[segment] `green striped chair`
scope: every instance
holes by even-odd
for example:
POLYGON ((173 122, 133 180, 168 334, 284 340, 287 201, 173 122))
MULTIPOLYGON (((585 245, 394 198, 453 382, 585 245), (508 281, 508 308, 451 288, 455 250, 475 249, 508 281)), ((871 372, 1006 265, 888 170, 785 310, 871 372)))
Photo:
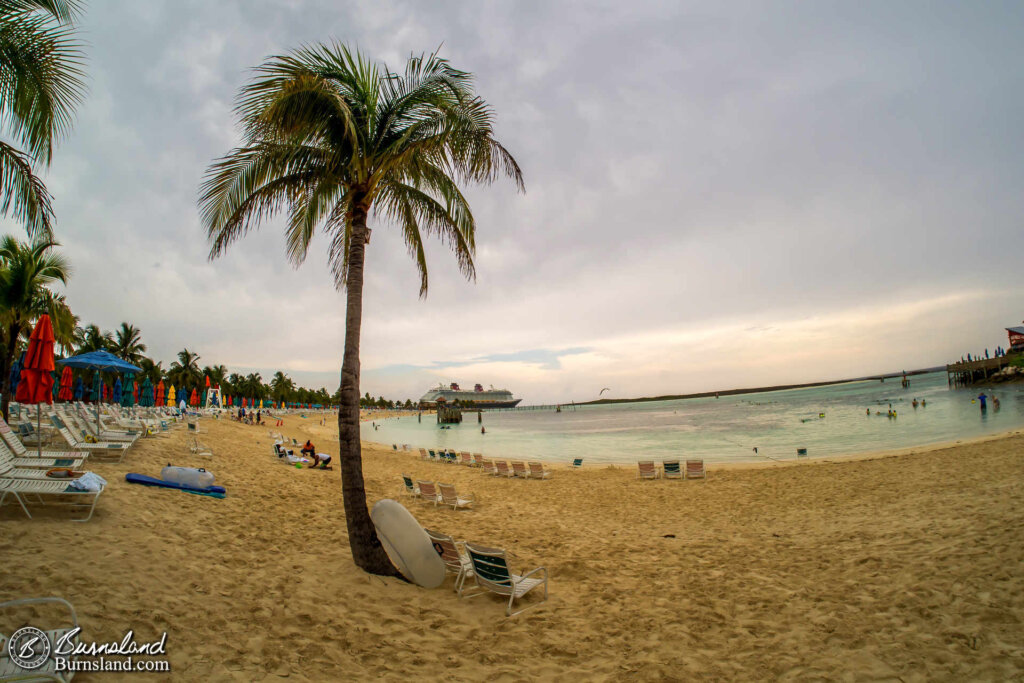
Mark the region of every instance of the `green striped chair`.
POLYGON ((683 479, 683 474, 679 460, 671 460, 669 461, 663 461, 663 477, 666 479, 683 479))
POLYGON ((510 572, 505 551, 477 545, 466 542, 465 548, 472 564, 472 572, 476 585, 480 590, 465 597, 472 597, 490 592, 510 598, 506 607, 506 616, 509 617, 520 613, 547 600, 548 592, 548 577, 546 568, 540 567, 521 575, 510 572), (515 599, 521 598, 533 589, 543 584, 544 589, 544 597, 542 601, 514 612, 512 610, 515 599), (530 578, 539 572, 543 578, 530 578))

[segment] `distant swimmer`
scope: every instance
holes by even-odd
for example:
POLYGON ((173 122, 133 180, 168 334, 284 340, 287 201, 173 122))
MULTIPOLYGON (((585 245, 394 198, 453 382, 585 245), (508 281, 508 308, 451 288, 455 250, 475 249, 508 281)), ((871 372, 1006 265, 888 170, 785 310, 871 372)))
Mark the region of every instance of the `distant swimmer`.
POLYGON ((922 408, 926 406, 926 401, 927 400, 923 399, 921 401, 921 406, 922 408))
POLYGON ((867 408, 866 411, 866 415, 870 416, 871 413, 870 408, 867 408))
POLYGON ((485 427, 482 426, 481 429, 481 434, 485 434, 486 432, 485 427))
POLYGON ((918 406, 918 401, 915 396, 912 402, 912 406, 915 410, 918 406))
POLYGON ((758 452, 758 447, 754 446, 756 447, 753 447, 753 451, 756 455, 758 452))
POLYGON ((987 395, 982 392, 982 393, 978 395, 977 399, 980 404, 980 411, 987 411, 987 395))
POLYGON ((999 398, 993 395, 992 398, 993 406, 995 411, 999 411, 1000 407, 1000 403, 999 398))

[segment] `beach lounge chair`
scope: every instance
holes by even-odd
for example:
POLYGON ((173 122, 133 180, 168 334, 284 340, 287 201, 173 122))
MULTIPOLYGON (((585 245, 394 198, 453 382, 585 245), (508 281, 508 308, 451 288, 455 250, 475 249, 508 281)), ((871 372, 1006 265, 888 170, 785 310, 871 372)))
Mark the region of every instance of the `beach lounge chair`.
POLYGON ((683 473, 680 466, 680 462, 677 460, 671 460, 667 461, 663 461, 663 477, 666 479, 683 479, 683 473))
POLYGON ((427 451, 423 448, 419 448, 420 455, 422 460, 429 460, 429 457, 427 451))
POLYGON ((88 453, 83 451, 62 451, 42 450, 41 454, 38 450, 29 451, 24 444, 5 421, 0 416, 0 436, 10 448, 16 458, 69 459, 82 460, 88 457, 88 453))
POLYGON ((419 488, 415 484, 410 476, 403 473, 400 477, 403 481, 405 493, 414 496, 418 497, 420 493, 419 488))
POLYGON ((105 487, 97 491, 86 491, 73 488, 67 480, 10 478, 0 475, 0 507, 8 495, 12 496, 21 506, 26 515, 32 519, 25 502, 33 497, 44 505, 49 503, 79 508, 88 508, 88 513, 83 517, 70 520, 78 522, 85 522, 91 519, 97 502, 105 487))
POLYGON ((530 478, 541 479, 545 479, 549 478, 551 473, 543 468, 542 463, 534 461, 528 462, 530 478))
POLYGON ((472 562, 464 550, 460 550, 456 541, 450 536, 428 529, 424 529, 442 560, 445 564, 447 571, 456 575, 454 589, 461 599, 464 585, 466 578, 472 574, 472 562))
POLYGON ((571 467, 574 469, 578 469, 582 467, 583 462, 583 458, 574 458, 572 462, 571 467))
POLYGON ((473 461, 472 467, 482 467, 483 457, 481 453, 472 453, 473 461))
POLYGON ((18 468, 51 468, 55 467, 74 468, 80 467, 84 461, 84 457, 76 458, 70 458, 18 457, 9 449, 5 441, 0 438, 0 463, 7 462, 12 466, 18 468))
MULTIPOLYGON (((0 680, 70 681, 75 671, 57 671, 57 657, 48 657, 40 667, 29 670, 23 669, 10 660, 7 642, 13 633, 0 633, 0 680)), ((70 624, 62 624, 61 628, 43 631, 47 639, 52 645, 72 631, 79 628, 76 612, 71 604, 62 598, 54 597, 45 597, 41 598, 23 598, 0 603, 0 611, 32 605, 34 610, 39 611, 33 606, 47 604, 57 604, 66 607, 70 615, 70 624)), ((76 635, 69 641, 75 645, 79 644, 79 637, 76 635)), ((69 655, 68 660, 74 661, 77 657, 69 655)))
POLYGON ((686 479, 701 479, 706 481, 706 472, 702 458, 701 460, 686 460, 686 479))
POLYGON ((472 457, 469 452, 462 451, 464 452, 460 452, 460 459, 462 465, 470 466, 470 467, 474 465, 472 457))
POLYGON ((87 443, 75 437, 64 422, 54 415, 50 415, 51 422, 68 444, 76 450, 89 452, 91 458, 111 458, 121 462, 130 445, 122 442, 105 442, 87 443))
POLYGON ((199 441, 194 434, 190 433, 189 436, 189 450, 192 454, 212 457, 214 454, 212 450, 207 446, 199 441))
POLYGON ((464 496, 459 496, 453 484, 446 484, 438 482, 437 486, 440 494, 440 502, 447 506, 451 505, 454 510, 462 508, 470 508, 475 502, 475 498, 471 493, 464 496))
POLYGON ((419 495, 422 500, 431 502, 436 506, 438 502, 439 495, 433 482, 419 480, 416 482, 419 490, 419 495))
POLYGON ((640 479, 656 479, 660 477, 657 469, 653 462, 654 461, 641 461, 637 463, 638 465, 638 470, 637 477, 640 479))
POLYGON ((487 474, 492 475, 497 475, 498 473, 493 461, 481 458, 479 461, 482 471, 487 474))
POLYGON ((514 476, 514 472, 508 466, 507 462, 503 461, 494 461, 495 470, 495 474, 499 476, 503 476, 507 478, 511 478, 514 476))
POLYGON ((429 454, 429 458, 431 461, 435 461, 438 459, 436 455, 434 450, 428 450, 429 454))
POLYGON ((544 598, 541 602, 547 600, 547 570, 542 566, 521 575, 514 574, 509 569, 506 554, 504 550, 485 547, 467 542, 465 547, 471 561, 474 580, 480 591, 466 596, 471 597, 489 592, 510 597, 505 611, 507 617, 519 614, 535 605, 524 608, 516 612, 512 612, 513 603, 517 598, 521 598, 533 589, 541 585, 544 587, 544 598), (530 578, 537 574, 541 574, 543 578, 530 578))
POLYGON ((520 461, 512 461, 513 476, 521 478, 529 478, 529 474, 524 463, 520 461))

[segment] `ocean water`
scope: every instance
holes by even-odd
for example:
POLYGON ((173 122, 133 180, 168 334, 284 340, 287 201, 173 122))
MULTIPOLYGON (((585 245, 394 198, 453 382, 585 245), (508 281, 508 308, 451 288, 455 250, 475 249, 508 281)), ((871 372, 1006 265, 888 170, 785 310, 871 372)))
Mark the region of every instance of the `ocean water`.
POLYGON ((807 448, 807 458, 901 448, 982 436, 1024 427, 1024 384, 997 385, 983 390, 990 397, 987 412, 972 402, 981 389, 948 389, 945 372, 912 376, 910 388, 903 390, 898 379, 855 382, 830 386, 723 397, 595 406, 565 407, 561 410, 485 412, 482 421, 487 433, 482 435, 475 413, 466 413, 464 423, 440 430, 433 415, 392 418, 362 425, 362 439, 387 445, 409 443, 413 448, 448 449, 483 453, 487 457, 565 462, 581 456, 585 463, 632 463, 642 459, 700 458, 713 463, 797 459, 797 448, 807 448), (926 406, 912 407, 914 397, 926 400, 926 406), (886 416, 890 403, 898 416, 892 419, 886 416), (994 394, 1001 400, 997 411, 991 399, 994 394))

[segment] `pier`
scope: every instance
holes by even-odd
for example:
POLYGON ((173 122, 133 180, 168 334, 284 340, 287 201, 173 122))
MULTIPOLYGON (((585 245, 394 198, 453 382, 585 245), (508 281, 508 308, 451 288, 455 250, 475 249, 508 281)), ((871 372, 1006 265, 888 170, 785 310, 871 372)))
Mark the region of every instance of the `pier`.
POLYGON ((968 386, 985 380, 1010 365, 1016 355, 1007 355, 994 358, 981 359, 950 364, 946 366, 947 377, 949 386, 968 386))

